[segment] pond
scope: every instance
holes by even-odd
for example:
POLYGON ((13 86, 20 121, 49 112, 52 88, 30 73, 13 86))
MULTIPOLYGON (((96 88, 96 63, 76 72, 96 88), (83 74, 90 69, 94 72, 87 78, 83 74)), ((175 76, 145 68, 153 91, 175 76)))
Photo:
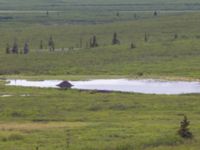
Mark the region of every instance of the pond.
MULTIPOLYGON (((99 80, 78 81, 68 81, 73 85, 72 89, 87 90, 91 90, 110 91, 129 92, 133 93, 154 94, 165 94, 169 95, 180 94, 185 94, 200 93, 200 82, 191 81, 193 82, 185 81, 169 81, 159 80, 147 79, 139 80, 119 79, 97 79, 99 80)), ((6 80, 9 82, 5 85, 14 86, 32 87, 45 88, 59 88, 57 85, 63 81, 59 80, 51 80, 37 81, 17 80, 6 80)))

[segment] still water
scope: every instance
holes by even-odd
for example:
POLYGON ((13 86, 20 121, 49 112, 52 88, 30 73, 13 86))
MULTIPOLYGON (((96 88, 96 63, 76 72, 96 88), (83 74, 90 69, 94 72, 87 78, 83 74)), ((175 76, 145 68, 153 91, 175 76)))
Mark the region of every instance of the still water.
MULTIPOLYGON (((129 92, 134 93, 153 94, 165 94, 170 95, 179 94, 183 94, 200 93, 200 82, 177 81, 166 81, 149 79, 139 80, 119 79, 97 79, 99 80, 78 81, 68 81, 73 85, 72 89, 89 90, 97 90, 110 91, 129 92)), ((18 80, 7 80, 7 85, 12 86, 34 87, 43 88, 58 88, 57 85, 63 81, 59 80, 50 80, 38 81, 18 80)))

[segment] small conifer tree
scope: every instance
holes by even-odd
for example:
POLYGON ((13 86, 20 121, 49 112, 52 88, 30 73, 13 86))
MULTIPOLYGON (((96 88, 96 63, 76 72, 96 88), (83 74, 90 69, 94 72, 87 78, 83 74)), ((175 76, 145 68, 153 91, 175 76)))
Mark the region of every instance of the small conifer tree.
POLYGON ((113 34, 112 45, 120 44, 120 42, 117 37, 117 33, 116 32, 113 34))
POLYGON ((49 11, 46 11, 46 15, 48 18, 49 15, 49 11))
POLYGON ((174 37, 175 40, 178 39, 178 34, 176 33, 175 32, 174 37))
POLYGON ((137 14, 135 12, 134 17, 135 21, 137 18, 137 14))
POLYGON ((135 44, 132 42, 131 45, 131 49, 132 49, 136 48, 135 44))
POLYGON ((29 52, 29 47, 28 42, 25 42, 23 52, 24 54, 28 54, 29 52))
POLYGON ((96 36, 94 34, 93 39, 93 47, 97 47, 98 45, 96 36))
POLYGON ((90 48, 98 47, 97 39, 95 35, 91 38, 90 39, 90 48))
POLYGON ((55 44, 52 36, 50 36, 48 44, 49 48, 50 51, 54 51, 55 49, 55 44))
POLYGON ((39 46, 42 51, 43 47, 43 40, 40 41, 40 46, 39 46))
POLYGON ((178 130, 178 134, 183 138, 184 138, 188 139, 193 137, 192 133, 190 132, 188 126, 190 125, 190 121, 188 121, 187 116, 184 116, 183 120, 180 122, 180 129, 178 130))
POLYGON ((119 17, 120 15, 119 11, 118 13, 117 11, 116 16, 119 17))
POLYGON ((154 11, 154 14, 152 15, 157 16, 158 15, 157 11, 154 11))
POLYGON ((12 53, 14 54, 18 54, 18 49, 19 51, 18 45, 16 40, 15 39, 12 49, 12 53))

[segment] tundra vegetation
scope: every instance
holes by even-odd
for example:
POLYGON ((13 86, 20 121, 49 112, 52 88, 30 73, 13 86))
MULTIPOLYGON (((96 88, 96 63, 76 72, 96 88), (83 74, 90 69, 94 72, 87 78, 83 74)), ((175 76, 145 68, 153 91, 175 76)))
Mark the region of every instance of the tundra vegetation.
POLYGON ((199 116, 200 108, 200 94, 170 95, 149 95, 117 92, 105 93, 90 91, 26 88, 5 86, 4 78, 50 79, 77 80, 96 78, 120 78, 124 77, 133 78, 153 78, 187 80, 200 80, 200 11, 200 4, 198 0, 167 0, 163 1, 153 0, 147 1, 143 0, 37 0, 0 0, 0 79, 0 125, 0 149, 7 150, 61 150, 65 149, 78 150, 156 150, 186 150, 191 149, 198 150, 200 146, 200 120, 199 116))

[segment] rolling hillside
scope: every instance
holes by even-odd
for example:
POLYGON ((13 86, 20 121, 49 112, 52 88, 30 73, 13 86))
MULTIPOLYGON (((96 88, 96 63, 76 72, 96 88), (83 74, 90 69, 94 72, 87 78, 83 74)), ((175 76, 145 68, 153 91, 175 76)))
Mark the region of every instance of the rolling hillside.
POLYGON ((124 1, 118 0, 40 0, 42 1, 36 0, 1 0, 0 3, 0 9, 7 10, 13 9, 22 10, 28 10, 32 9, 37 10, 45 10, 47 9, 54 10, 81 9, 89 9, 87 8, 93 9, 110 10, 110 9, 127 10, 155 10, 153 9, 161 10, 159 9, 166 10, 166 9, 173 10, 196 10, 200 8, 200 2, 197 0, 192 0, 188 1, 184 0, 122 0, 124 1))

